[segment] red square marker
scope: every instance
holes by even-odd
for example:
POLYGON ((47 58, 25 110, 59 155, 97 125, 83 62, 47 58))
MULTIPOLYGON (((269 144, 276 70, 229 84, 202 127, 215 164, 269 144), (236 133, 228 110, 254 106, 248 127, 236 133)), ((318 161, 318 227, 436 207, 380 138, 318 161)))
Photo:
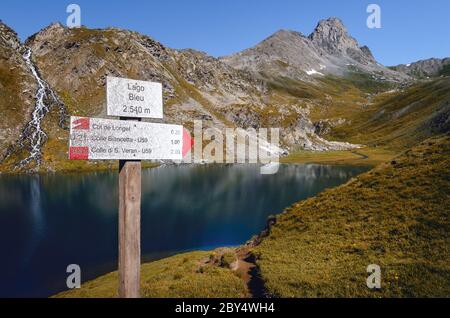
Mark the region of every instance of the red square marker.
POLYGON ((72 122, 73 128, 75 130, 89 130, 90 128, 90 118, 80 118, 72 122))
POLYGON ((69 150, 69 160, 88 160, 89 148, 90 147, 70 147, 69 150))

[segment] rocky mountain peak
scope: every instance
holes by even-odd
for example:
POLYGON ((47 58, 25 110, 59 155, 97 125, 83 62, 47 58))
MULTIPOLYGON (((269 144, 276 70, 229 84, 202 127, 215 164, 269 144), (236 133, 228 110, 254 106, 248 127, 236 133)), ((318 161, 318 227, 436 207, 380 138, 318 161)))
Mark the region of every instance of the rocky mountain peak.
POLYGON ((44 29, 41 31, 53 32, 51 31, 63 30, 67 28, 59 22, 54 22, 52 23, 44 29))
POLYGON ((303 37, 303 35, 299 32, 291 30, 285 29, 280 29, 270 36, 269 35, 268 39, 273 39, 291 37, 303 37))
POLYGON ((309 39, 315 44, 329 53, 334 54, 345 53, 348 48, 358 49, 359 47, 358 42, 353 38, 349 35, 347 30, 340 19, 332 17, 328 19, 320 21, 313 32, 309 35, 309 39))
POLYGON ((316 33, 320 34, 321 33, 328 33, 331 31, 338 33, 345 34, 347 34, 347 30, 342 21, 338 18, 334 17, 329 17, 331 18, 320 20, 318 23, 313 33, 312 34, 316 33))
POLYGON ((237 53, 220 58, 221 60, 235 68, 249 71, 253 73, 267 74, 304 80, 309 80, 313 77, 323 76, 327 74, 342 76, 356 71, 368 74, 374 78, 385 80, 400 81, 407 79, 406 75, 387 68, 377 62, 367 46, 360 46, 357 41, 349 33, 341 20, 333 17, 319 22, 314 30, 309 36, 305 36, 298 32, 287 30, 280 30, 253 47, 237 53))
POLYGON ((264 48, 268 49, 272 48, 273 50, 277 48, 283 50, 288 49, 292 49, 303 45, 299 43, 306 44, 307 38, 299 32, 291 30, 284 29, 280 29, 259 43, 257 47, 264 49, 264 48))
POLYGON ((26 40, 26 44, 29 45, 29 43, 33 41, 37 38, 44 39, 48 39, 50 42, 53 37, 56 37, 61 35, 68 31, 69 29, 64 26, 59 22, 55 22, 53 23, 41 30, 37 33, 31 36, 26 40))
POLYGON ((32 36, 30 37, 33 37, 37 35, 43 35, 47 36, 52 35, 56 35, 62 33, 67 30, 70 30, 59 22, 54 22, 49 25, 41 30, 39 32, 32 36))

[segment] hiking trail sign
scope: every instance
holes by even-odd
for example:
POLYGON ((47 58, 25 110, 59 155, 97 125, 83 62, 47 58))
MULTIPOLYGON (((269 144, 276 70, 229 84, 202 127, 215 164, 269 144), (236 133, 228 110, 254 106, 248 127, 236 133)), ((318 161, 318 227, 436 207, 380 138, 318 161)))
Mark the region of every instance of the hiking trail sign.
POLYGON ((119 160, 119 256, 118 261, 119 283, 118 296, 125 298, 140 298, 140 268, 141 250, 140 237, 141 229, 140 225, 141 205, 141 160, 159 159, 180 160, 188 153, 193 144, 189 134, 182 126, 155 123, 141 122, 140 118, 163 118, 162 97, 162 85, 157 83, 126 79, 114 77, 107 77, 107 114, 111 116, 119 116, 120 120, 79 117, 70 117, 69 160, 119 160))
POLYGON ((70 122, 70 136, 69 159, 74 160, 148 160, 156 159, 177 160, 182 160, 183 156, 183 132, 186 136, 182 125, 172 125, 134 121, 104 119, 80 117, 71 117, 70 122))

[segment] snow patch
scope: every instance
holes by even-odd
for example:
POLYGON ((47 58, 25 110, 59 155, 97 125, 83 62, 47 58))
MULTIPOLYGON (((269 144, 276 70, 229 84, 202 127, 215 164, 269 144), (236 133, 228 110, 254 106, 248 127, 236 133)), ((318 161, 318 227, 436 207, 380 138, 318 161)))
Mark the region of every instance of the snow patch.
POLYGON ((305 72, 309 75, 315 75, 313 74, 321 75, 323 76, 324 74, 317 71, 313 69, 309 71, 307 71, 305 72))

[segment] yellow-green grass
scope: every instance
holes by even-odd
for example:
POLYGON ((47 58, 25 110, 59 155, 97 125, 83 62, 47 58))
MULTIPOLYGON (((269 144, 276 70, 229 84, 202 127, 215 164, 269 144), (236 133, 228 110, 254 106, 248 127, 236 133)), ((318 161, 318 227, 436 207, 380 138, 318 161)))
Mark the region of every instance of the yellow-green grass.
MULTIPOLYGON (((206 263, 211 258, 212 252, 199 251, 177 255, 157 261, 141 265, 141 297, 162 298, 170 297, 177 298, 209 298, 218 297, 222 298, 241 297, 248 297, 247 287, 244 281, 228 268, 225 268, 206 263)), ((80 289, 75 289, 63 292, 55 296, 65 298, 102 298, 117 297, 118 283, 118 272, 113 272, 83 284, 80 289)))
POLYGON ((300 151, 292 153, 280 160, 282 163, 291 164, 297 164, 295 163, 304 164, 312 163, 323 164, 340 164, 363 165, 374 166, 380 163, 388 161, 395 156, 395 152, 387 149, 379 148, 366 147, 353 150, 331 151, 325 151, 321 152, 313 151, 300 151))
POLYGON ((9 69, 11 67, 9 64, 3 65, 3 63, 0 67, 0 113, 2 117, 1 128, 6 122, 11 123, 16 125, 20 125, 23 121, 28 112, 26 109, 21 110, 22 103, 24 102, 20 94, 20 90, 24 88, 20 81, 23 79, 20 77, 25 75, 21 74, 16 74, 16 72, 9 69))
POLYGON ((450 297, 450 224, 449 220, 450 202, 450 135, 430 139, 388 162, 380 165, 371 171, 353 179, 344 185, 324 192, 313 198, 294 204, 277 217, 276 225, 271 228, 270 233, 253 251, 269 294, 278 297, 450 297), (366 286, 367 268, 369 264, 381 265, 382 281, 380 290, 371 290, 366 286))
MULTIPOLYGON (((439 111, 443 110, 446 102, 450 102, 450 78, 440 78, 429 81, 418 82, 406 88, 397 90, 387 90, 396 87, 390 83, 380 84, 363 76, 354 74, 347 78, 340 78, 329 76, 319 79, 317 83, 308 83, 282 78, 278 78, 269 83, 272 90, 272 102, 276 105, 281 104, 296 105, 304 108, 309 104, 309 118, 314 122, 326 119, 345 119, 345 123, 331 129, 330 133, 324 136, 327 139, 367 145, 373 147, 381 147, 396 152, 402 151, 439 132, 434 131, 430 124, 431 118, 439 111), (281 100, 280 96, 291 96, 291 99, 285 98, 281 100)), ((291 123, 286 121, 285 126, 291 123)), ((280 115, 276 113, 270 115, 280 115)))
POLYGON ((398 151, 404 150, 437 133, 430 124, 431 119, 439 110, 443 110, 446 103, 450 103, 450 78, 442 78, 436 80, 418 83, 400 92, 394 93, 390 92, 378 95, 368 104, 357 112, 349 113, 344 117, 348 120, 347 124, 334 128, 330 134, 326 137, 332 140, 341 140, 373 146, 378 146, 398 151))

